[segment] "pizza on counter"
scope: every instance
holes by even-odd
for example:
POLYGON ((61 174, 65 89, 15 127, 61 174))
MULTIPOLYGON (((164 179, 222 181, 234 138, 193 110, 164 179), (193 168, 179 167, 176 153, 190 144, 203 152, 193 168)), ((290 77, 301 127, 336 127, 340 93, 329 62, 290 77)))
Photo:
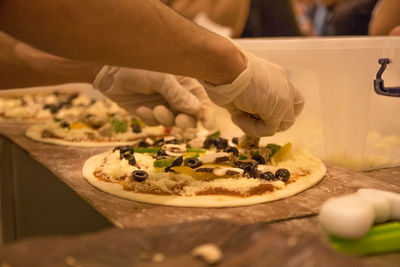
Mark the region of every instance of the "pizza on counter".
POLYGON ((157 139, 148 139, 133 146, 117 146, 112 150, 93 156, 86 161, 83 167, 83 176, 94 186, 103 191, 122 198, 147 203, 172 206, 197 207, 220 207, 243 206, 266 202, 284 198, 294 195, 311 187, 317 183, 325 176, 326 170, 324 164, 316 157, 305 151, 293 148, 290 143, 283 145, 270 144, 262 146, 247 136, 230 140, 221 137, 217 132, 206 137, 198 136, 189 141, 181 141, 172 136, 167 136, 157 139))
POLYGON ((58 145, 87 147, 106 146, 113 146, 138 143, 141 140, 164 136, 168 132, 165 128, 161 126, 150 127, 145 125, 141 120, 133 118, 123 110, 116 113, 111 113, 109 107, 103 105, 99 102, 79 113, 72 116, 64 116, 61 118, 56 117, 54 120, 43 123, 33 125, 26 130, 25 135, 33 140, 40 142, 58 145))
POLYGON ((49 120, 56 118, 67 118, 73 116, 77 116, 84 111, 88 109, 95 110, 100 106, 104 106, 108 109, 110 113, 120 113, 122 109, 113 102, 107 99, 101 100, 91 98, 78 92, 61 92, 55 91, 53 92, 23 93, 23 91, 13 95, 0 95, 0 122, 37 122, 49 120))

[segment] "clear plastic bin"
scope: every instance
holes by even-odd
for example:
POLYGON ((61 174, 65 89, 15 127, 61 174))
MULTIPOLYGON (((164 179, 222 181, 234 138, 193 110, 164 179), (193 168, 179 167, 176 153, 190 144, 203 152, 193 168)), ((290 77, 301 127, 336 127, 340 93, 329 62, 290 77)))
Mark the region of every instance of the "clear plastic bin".
MULTIPOLYGON (((400 37, 363 37, 361 38, 325 38, 271 39, 248 39, 236 40, 244 49, 285 67, 292 82, 302 91, 306 98, 306 106, 293 127, 287 131, 268 138, 264 138, 263 142, 273 141, 282 143, 290 141, 298 146, 307 148, 325 160, 351 169, 362 170, 389 166, 400 165, 400 97, 392 97, 379 95, 374 92, 373 83, 379 67, 378 58, 387 58, 391 60, 382 76, 386 87, 400 87, 400 37)), ((232 126, 234 130, 239 131, 232 126)))

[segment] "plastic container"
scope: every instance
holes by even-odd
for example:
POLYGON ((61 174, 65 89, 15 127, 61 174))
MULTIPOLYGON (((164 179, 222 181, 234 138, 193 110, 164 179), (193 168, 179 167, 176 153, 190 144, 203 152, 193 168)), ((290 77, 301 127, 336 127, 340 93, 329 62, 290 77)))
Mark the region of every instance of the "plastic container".
POLYGON ((282 143, 290 141, 298 146, 307 148, 328 162, 332 162, 351 169, 362 170, 389 166, 400 165, 400 97, 392 97, 379 95, 374 92, 373 82, 380 67, 378 63, 378 58, 387 58, 391 60, 382 76, 386 87, 400 87, 400 37, 363 37, 361 38, 310 38, 288 39, 248 39, 236 40, 244 49, 258 56, 263 57, 286 68, 291 80, 303 93, 306 99, 306 105, 304 110, 297 120, 295 125, 287 131, 268 138, 264 138, 263 142, 273 141, 282 143))

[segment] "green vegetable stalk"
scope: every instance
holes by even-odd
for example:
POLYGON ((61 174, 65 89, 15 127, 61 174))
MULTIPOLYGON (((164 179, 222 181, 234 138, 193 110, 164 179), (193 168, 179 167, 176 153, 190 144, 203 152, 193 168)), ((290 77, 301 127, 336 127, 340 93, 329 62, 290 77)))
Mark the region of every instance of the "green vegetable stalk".
POLYGON ((338 250, 345 253, 356 255, 364 255, 398 251, 400 250, 400 222, 389 222, 391 223, 382 224, 374 226, 370 230, 366 235, 361 238, 354 240, 350 240, 334 236, 330 236, 330 242, 333 247, 338 250))

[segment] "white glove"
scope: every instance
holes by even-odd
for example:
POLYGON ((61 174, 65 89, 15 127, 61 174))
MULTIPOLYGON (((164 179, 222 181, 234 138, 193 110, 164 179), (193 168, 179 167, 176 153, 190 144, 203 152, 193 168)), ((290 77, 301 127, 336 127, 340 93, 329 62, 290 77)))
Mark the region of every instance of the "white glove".
POLYGON ((211 110, 206 104, 209 100, 203 87, 195 79, 156 72, 134 69, 116 67, 104 66, 97 75, 93 83, 93 87, 102 91, 102 93, 132 114, 143 120, 146 125, 153 126, 161 124, 167 127, 171 127, 174 125, 184 128, 195 127, 197 120, 200 120, 206 128, 212 128, 213 122, 211 110))
POLYGON ((238 48, 243 55, 247 63, 247 68, 230 84, 215 86, 205 82, 202 82, 208 94, 212 101, 228 110, 231 114, 232 121, 242 129, 246 135, 259 137, 272 135, 279 131, 283 131, 289 128, 294 122, 296 117, 302 111, 304 104, 304 98, 300 92, 291 84, 284 69, 280 66, 246 52, 239 47, 238 48))

